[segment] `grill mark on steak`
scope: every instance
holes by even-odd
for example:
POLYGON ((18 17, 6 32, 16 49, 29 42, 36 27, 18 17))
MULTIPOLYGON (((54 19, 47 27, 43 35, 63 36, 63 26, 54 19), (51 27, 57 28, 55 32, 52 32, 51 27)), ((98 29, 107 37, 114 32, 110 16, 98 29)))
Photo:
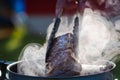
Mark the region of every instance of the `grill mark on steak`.
POLYGON ((58 37, 53 40, 54 41, 52 46, 50 47, 52 47, 49 53, 50 54, 47 59, 46 69, 47 75, 48 76, 70 76, 79 75, 81 70, 81 66, 77 61, 75 58, 74 47, 73 35, 70 33, 63 35, 58 37))

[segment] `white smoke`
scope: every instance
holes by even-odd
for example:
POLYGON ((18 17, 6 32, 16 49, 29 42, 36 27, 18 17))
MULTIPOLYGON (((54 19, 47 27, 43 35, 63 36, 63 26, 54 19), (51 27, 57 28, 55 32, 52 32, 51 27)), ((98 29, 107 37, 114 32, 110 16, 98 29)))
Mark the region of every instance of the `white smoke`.
POLYGON ((45 76, 45 59, 46 53, 45 55, 46 48, 46 44, 43 44, 45 45, 41 47, 41 45, 36 43, 33 43, 26 45, 22 52, 21 53, 20 57, 19 58, 20 61, 24 61, 18 65, 18 72, 21 74, 33 76, 45 76))
MULTIPOLYGON (((55 33, 55 37, 57 37, 63 35, 67 33, 72 33, 73 35, 73 31, 74 21, 75 16, 65 16, 60 18, 61 20, 61 24, 60 22, 59 28, 56 34, 55 33)), ((48 28, 47 33, 47 39, 48 41, 49 37, 54 25, 54 21, 53 24, 52 22, 48 28)))
MULTIPOLYGON (((100 13, 96 11, 92 11, 92 10, 88 8, 86 9, 85 10, 83 16, 79 16, 80 21, 79 24, 79 33, 78 38, 79 36, 78 51, 78 56, 77 58, 81 65, 82 65, 83 69, 81 73, 81 75, 88 75, 89 72, 91 74, 95 72, 96 73, 100 72, 101 67, 105 68, 105 64, 104 63, 100 63, 100 61, 107 60, 116 60, 116 56, 120 54, 119 48, 120 44, 118 41, 118 35, 115 29, 120 29, 119 22, 120 21, 116 21, 115 25, 104 17, 100 15, 100 13), (90 67, 91 65, 91 69, 90 67), (102 65, 104 66, 101 66, 102 65)), ((26 46, 23 50, 19 59, 25 61, 24 63, 19 64, 18 69, 19 73, 21 74, 35 76, 45 76, 45 59, 46 55, 47 43, 55 21, 53 21, 52 25, 51 23, 48 29, 46 43, 42 46, 39 45, 41 44, 30 44, 26 46)), ((75 15, 71 17, 69 16, 65 16, 61 17, 61 22, 58 30, 55 36, 57 37, 67 33, 73 33, 74 20, 76 15, 75 15)))
MULTIPOLYGON (((98 60, 98 61, 102 59, 100 58, 103 58, 103 51, 110 42, 111 45, 111 42, 114 43, 112 42, 117 40, 117 36, 114 28, 112 27, 114 27, 112 23, 100 15, 99 12, 95 11, 93 11, 90 9, 85 9, 82 21, 81 23, 82 23, 80 27, 81 27, 79 31, 80 31, 79 34, 79 48, 78 53, 79 51, 78 58, 81 63, 84 63, 89 64, 93 63, 93 62, 98 60)), ((104 54, 105 57, 108 53, 105 53, 107 54, 104 54)), ((103 59, 105 60, 107 59, 105 58, 103 59)), ((114 57, 114 54, 113 55, 114 57)))

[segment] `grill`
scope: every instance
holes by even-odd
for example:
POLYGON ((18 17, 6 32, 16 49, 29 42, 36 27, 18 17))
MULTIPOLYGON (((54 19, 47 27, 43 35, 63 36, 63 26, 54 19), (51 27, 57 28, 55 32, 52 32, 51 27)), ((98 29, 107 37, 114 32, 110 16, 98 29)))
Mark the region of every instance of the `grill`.
POLYGON ((0 80, 114 80, 113 77, 113 73, 112 72, 115 67, 115 64, 112 62, 108 62, 113 65, 110 69, 104 72, 97 74, 85 76, 75 76, 71 77, 73 76, 69 77, 45 77, 31 76, 23 75, 18 73, 17 71, 17 67, 19 63, 23 63, 25 61, 21 61, 10 63, 12 62, 6 62, 2 60, 0 61, 0 65, 2 76, 1 74, 0 80), (8 76, 9 77, 6 77, 6 73, 8 76), (8 72, 8 73, 5 72, 9 71, 8 72))

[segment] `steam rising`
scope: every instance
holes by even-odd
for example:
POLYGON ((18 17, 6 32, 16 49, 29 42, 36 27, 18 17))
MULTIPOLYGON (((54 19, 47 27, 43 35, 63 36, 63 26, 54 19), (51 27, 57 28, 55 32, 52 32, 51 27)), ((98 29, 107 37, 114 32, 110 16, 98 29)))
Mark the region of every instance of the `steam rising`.
MULTIPOLYGON (((72 16, 63 16, 65 17, 61 17, 61 22, 59 26, 59 28, 56 34, 56 37, 59 36, 63 35, 67 33, 73 33, 74 20, 75 16, 70 17, 72 16)), ((47 39, 48 39, 52 30, 54 23, 54 22, 49 26, 47 34, 47 39)))
MULTIPOLYGON (((95 72, 99 72, 101 67, 104 68, 105 66, 105 64, 101 63, 102 64, 98 63, 103 60, 110 60, 114 61, 116 60, 116 56, 120 54, 119 48, 120 44, 118 41, 118 35, 115 29, 115 28, 120 29, 119 22, 116 22, 114 26, 112 22, 111 22, 102 16, 101 16, 99 12, 95 11, 91 11, 93 10, 87 8, 84 12, 83 16, 82 18, 79 14, 80 23, 79 28, 79 33, 78 38, 79 36, 78 51, 77 58, 80 63, 80 64, 84 64, 88 66, 81 65, 83 66, 83 70, 81 73, 81 75, 85 75, 88 71, 88 73, 92 71, 95 72), (94 70, 89 69, 90 65, 91 67, 93 64, 94 70), (102 65, 103 66, 98 66, 98 65, 102 65)), ((39 76, 45 76, 45 56, 47 45, 47 41, 46 42, 43 46, 41 46, 38 44, 31 44, 26 46, 23 50, 19 59, 19 60, 23 60, 27 62, 19 64, 18 68, 19 73, 26 75, 39 76)), ((72 17, 61 17, 61 21, 62 21, 59 27, 59 29, 56 35, 56 37, 67 33, 73 33, 74 19, 76 15, 72 17)), ((49 26, 46 41, 49 37, 54 24, 54 20, 53 23, 49 26)))
POLYGON ((26 45, 22 52, 21 53, 20 58, 19 56, 19 60, 23 60, 24 62, 25 63, 20 63, 18 66, 18 72, 21 74, 27 75, 38 76, 45 76, 45 52, 43 52, 47 50, 45 50, 46 48, 46 43, 45 46, 41 47, 41 45, 36 43, 32 43, 27 45, 26 45))
MULTIPOLYGON (((79 61, 82 63, 90 64, 94 62, 94 61, 101 60, 101 57, 103 57, 102 51, 103 53, 103 51, 109 43, 113 37, 115 37, 114 40, 116 37, 114 32, 114 34, 112 37, 113 32, 114 31, 110 29, 113 27, 113 26, 111 22, 110 22, 99 14, 99 12, 93 11, 90 9, 85 9, 83 17, 81 26, 81 30, 78 31, 80 31, 79 34, 79 45, 78 45, 79 47, 78 54, 79 52, 78 57, 79 61)), ((104 60, 106 60, 105 58, 104 60)))

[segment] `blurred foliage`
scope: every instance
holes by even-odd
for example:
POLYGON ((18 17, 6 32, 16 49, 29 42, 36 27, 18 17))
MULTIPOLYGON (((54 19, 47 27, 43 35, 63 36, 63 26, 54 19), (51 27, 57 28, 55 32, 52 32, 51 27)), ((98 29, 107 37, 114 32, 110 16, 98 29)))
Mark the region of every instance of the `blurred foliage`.
POLYGON ((19 37, 19 33, 18 31, 18 35, 14 35, 14 38, 13 36, 6 39, 0 40, 0 58, 1 60, 10 61, 16 61, 17 60, 19 55, 21 51, 24 47, 26 45, 29 43, 38 43, 43 44, 45 41, 45 37, 41 36, 34 35, 28 34, 24 34, 24 35, 23 37, 23 33, 21 38, 19 37), (10 47, 14 47, 15 46, 15 47, 16 48, 7 49, 10 47), (15 45, 19 45, 20 46, 17 46, 15 45), (11 39, 12 38, 14 39, 11 39), (7 45, 9 46, 6 46, 7 45))
POLYGON ((118 61, 117 63, 116 61, 116 66, 114 70, 113 69, 113 73, 115 78, 116 79, 120 80, 120 61, 118 61))

